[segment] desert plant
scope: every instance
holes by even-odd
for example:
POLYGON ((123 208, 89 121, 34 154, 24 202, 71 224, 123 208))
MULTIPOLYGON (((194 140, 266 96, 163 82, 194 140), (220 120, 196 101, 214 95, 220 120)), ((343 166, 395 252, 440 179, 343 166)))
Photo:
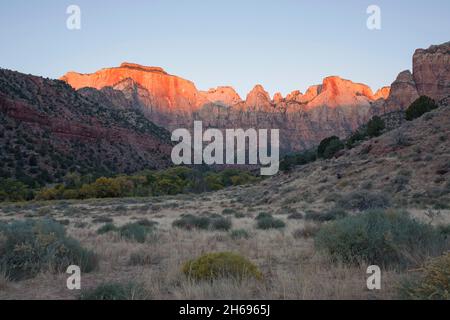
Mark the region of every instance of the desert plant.
POLYGON ((379 137, 385 128, 385 124, 383 120, 378 116, 374 116, 367 124, 367 135, 370 137, 379 137))
POLYGON ((421 96, 410 105, 406 111, 406 120, 411 121, 422 116, 422 115, 435 109, 439 107, 438 106, 434 100, 427 96, 421 96))
POLYGON ((285 223, 282 220, 274 218, 275 217, 269 216, 268 217, 264 217, 257 219, 257 223, 256 228, 259 229, 265 230, 272 229, 281 229, 285 227, 285 223))
POLYGON ((31 278, 41 271, 49 270, 47 271, 60 272, 65 271, 69 265, 77 265, 81 267, 82 272, 90 272, 97 268, 98 263, 96 255, 92 252, 83 248, 78 241, 67 236, 64 227, 52 220, 43 219, 45 220, 36 220, 18 221, 7 224, 0 225, 0 234, 3 234, 4 242, 0 249, 0 271, 7 275, 11 280, 19 280, 31 278))
POLYGON ((343 150, 345 146, 343 142, 336 136, 332 136, 325 139, 321 141, 317 150, 318 157, 321 158, 329 159, 333 157, 338 151, 343 150))
POLYGON ((210 226, 212 230, 224 231, 228 231, 232 226, 232 222, 231 219, 227 219, 222 217, 217 217, 219 218, 215 218, 211 219, 211 226, 210 226))
POLYGON ((303 213, 299 212, 295 212, 297 211, 293 212, 288 216, 288 219, 299 220, 303 219, 304 217, 303 213))
POLYGON ((223 208, 222 214, 225 215, 232 215, 236 213, 236 210, 231 208, 225 208, 224 210, 223 208))
POLYGON ((142 300, 147 298, 147 294, 143 287, 135 283, 130 282, 125 284, 117 283, 105 283, 98 286, 94 288, 89 290, 84 290, 79 297, 80 300, 142 300))
POLYGON ((97 230, 97 234, 103 234, 108 233, 113 231, 117 231, 119 229, 112 223, 109 223, 105 224, 97 230))
POLYGON ((141 243, 144 243, 147 238, 147 237, 154 229, 153 227, 149 227, 141 225, 138 223, 128 223, 118 229, 118 231, 121 237, 141 243))
POLYGON ((222 252, 220 253, 212 253, 206 254, 196 259, 187 262, 182 266, 182 271, 189 279, 196 280, 204 280, 211 281, 220 278, 232 278, 237 280, 241 280, 245 278, 249 278, 262 279, 262 274, 254 264, 244 257, 238 254, 230 252, 222 252))
POLYGON ((362 262, 384 266, 404 267, 414 265, 429 255, 438 254, 448 247, 448 240, 436 229, 429 225, 414 220, 406 213, 390 211, 370 211, 363 214, 348 217, 323 226, 315 238, 315 244, 318 249, 329 254, 331 258, 350 264, 356 264, 362 262))
POLYGON ((344 195, 338 200, 337 205, 338 207, 349 210, 357 210, 362 211, 374 209, 383 209, 389 207, 390 203, 390 199, 386 194, 380 193, 374 193, 364 190, 356 191, 344 195))
POLYGON ((235 229, 237 230, 233 230, 230 232, 230 236, 233 240, 244 239, 249 239, 250 237, 250 235, 248 231, 244 229, 235 229))
POLYGON ((343 210, 338 208, 334 208, 324 212, 310 212, 306 213, 305 218, 307 220, 322 222, 335 220, 346 217, 347 216, 347 212, 343 210))
POLYGON ((209 228, 211 221, 212 220, 208 217, 199 217, 192 215, 188 214, 183 216, 179 219, 175 220, 172 224, 173 227, 190 230, 193 229, 200 229, 205 230, 209 228))
POLYGON ((421 274, 417 277, 406 279, 400 284, 399 291, 400 297, 405 299, 422 300, 450 300, 450 253, 446 253, 445 255, 427 261, 423 267, 418 270, 421 274))

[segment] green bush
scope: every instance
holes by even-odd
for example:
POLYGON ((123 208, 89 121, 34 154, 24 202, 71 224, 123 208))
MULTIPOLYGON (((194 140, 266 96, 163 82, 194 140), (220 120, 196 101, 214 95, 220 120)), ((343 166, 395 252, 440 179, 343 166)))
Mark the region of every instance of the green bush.
POLYGON ((147 298, 147 294, 141 285, 139 285, 130 282, 126 284, 116 283, 108 283, 102 284, 92 289, 84 291, 79 297, 80 300, 142 300, 147 298))
POLYGON ((0 271, 7 275, 8 278, 16 281, 24 279, 32 278, 41 271, 65 272, 68 266, 72 265, 76 265, 80 266, 82 272, 90 272, 97 268, 98 264, 97 258, 95 254, 81 247, 78 241, 67 236, 63 226, 51 220, 43 219, 45 220, 36 220, 18 221, 7 224, 0 225, 0 233, 4 239, 4 243, 0 247, 0 271))
POLYGON ((367 135, 370 137, 379 137, 385 128, 385 124, 383 120, 378 116, 374 116, 367 124, 367 135))
POLYGON ((254 219, 258 220, 266 218, 273 218, 272 214, 271 214, 267 212, 260 212, 256 218, 254 219))
POLYGON ((222 214, 225 215, 232 215, 236 213, 236 210, 231 208, 225 208, 224 210, 223 208, 222 214))
POLYGON ((232 278, 237 280, 241 280, 245 278, 254 278, 259 280, 262 279, 262 274, 254 264, 241 255, 229 252, 223 252, 221 253, 214 253, 206 254, 196 259, 187 262, 182 266, 182 271, 189 279, 196 280, 204 280, 211 281, 220 278, 232 278))
POLYGON ((144 226, 138 223, 128 223, 118 229, 118 231, 121 237, 141 243, 143 243, 146 241, 147 237, 150 233, 154 231, 153 227, 144 226))
POLYGON ((418 278, 408 279, 402 282, 399 288, 399 294, 402 299, 425 300, 450 300, 450 253, 430 260, 420 270, 421 274, 418 278))
POLYGON ((345 147, 342 141, 336 136, 332 136, 332 137, 325 138, 325 139, 321 141, 317 150, 318 157, 320 158, 331 159, 337 152, 341 150, 345 147))
POLYGON ((285 223, 282 220, 274 218, 275 217, 269 216, 271 217, 264 217, 257 219, 257 226, 256 224, 257 229, 265 230, 272 229, 281 229, 285 227, 285 223))
POLYGON ((32 199, 32 193, 24 183, 10 179, 6 179, 0 178, 0 202, 8 201, 12 202, 21 201, 32 199))
POLYGON ((119 229, 112 223, 108 223, 104 225, 97 230, 97 234, 105 234, 111 232, 116 231, 119 229))
POLYGON ((344 209, 349 210, 357 210, 362 211, 374 209, 384 209, 390 207, 390 200, 388 196, 382 193, 374 193, 363 190, 355 191, 348 194, 342 196, 337 202, 337 206, 344 209))
POLYGON ((371 211, 356 216, 352 216, 324 225, 315 237, 315 244, 318 250, 328 253, 333 259, 352 264, 364 262, 381 266, 392 266, 405 267, 413 265, 428 255, 437 255, 448 247, 448 240, 435 228, 410 218, 408 214, 404 213, 377 211, 371 211))
POLYGON ((304 215, 302 213, 298 212, 293 212, 295 213, 291 213, 288 217, 288 219, 296 220, 300 220, 304 218, 304 215))
POLYGON ((205 230, 209 228, 211 221, 212 220, 208 217, 198 217, 190 214, 182 216, 180 219, 175 220, 172 224, 173 227, 175 227, 188 230, 196 229, 200 229, 205 230))
POLYGON ((406 111, 406 120, 411 121, 422 116, 422 115, 435 109, 439 107, 438 106, 434 100, 429 97, 425 96, 421 96, 415 101, 410 105, 406 111))
POLYGON ((347 212, 341 209, 336 208, 320 213, 313 212, 309 212, 305 215, 305 219, 314 221, 323 222, 335 220, 343 218, 347 216, 347 212))
POLYGON ((212 219, 211 225, 211 229, 214 230, 223 231, 227 231, 231 229, 232 225, 231 219, 228 219, 221 217, 217 218, 212 219))

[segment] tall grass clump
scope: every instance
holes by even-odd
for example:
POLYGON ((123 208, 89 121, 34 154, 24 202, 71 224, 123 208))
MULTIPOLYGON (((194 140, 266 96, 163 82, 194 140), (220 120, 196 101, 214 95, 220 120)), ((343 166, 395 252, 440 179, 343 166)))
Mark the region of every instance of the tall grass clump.
POLYGON ((7 224, 0 224, 0 233, 2 240, 0 244, 0 272, 4 273, 9 279, 16 281, 32 278, 42 271, 63 272, 71 265, 78 265, 84 273, 92 271, 97 268, 98 264, 97 256, 92 252, 82 247, 78 241, 66 235, 66 231, 62 225, 52 220, 44 219, 42 220, 35 220, 17 221, 7 224))
POLYGON ((427 257, 439 255, 445 250, 449 248, 449 241, 438 229, 413 219, 406 213, 379 211, 370 211, 356 216, 352 216, 324 225, 316 235, 315 242, 317 249, 328 254, 332 259, 341 261, 349 264, 368 263, 386 267, 403 268, 417 265, 427 257))

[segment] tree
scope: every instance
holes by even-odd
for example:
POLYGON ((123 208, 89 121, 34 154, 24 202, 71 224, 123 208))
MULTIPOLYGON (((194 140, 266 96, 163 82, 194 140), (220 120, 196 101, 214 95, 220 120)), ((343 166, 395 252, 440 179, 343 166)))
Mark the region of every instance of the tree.
POLYGON ((385 124, 383 120, 378 116, 375 116, 368 122, 367 127, 367 135, 370 137, 378 137, 382 132, 385 128, 385 124))
POLYGON ((323 139, 319 145, 317 152, 319 158, 322 158, 329 159, 334 156, 334 155, 337 151, 341 150, 345 147, 344 145, 337 136, 333 136, 323 139))
POLYGON ((421 96, 415 101, 410 105, 406 111, 406 120, 411 121, 422 116, 422 115, 435 109, 439 107, 438 106, 435 102, 434 100, 427 96, 421 96))

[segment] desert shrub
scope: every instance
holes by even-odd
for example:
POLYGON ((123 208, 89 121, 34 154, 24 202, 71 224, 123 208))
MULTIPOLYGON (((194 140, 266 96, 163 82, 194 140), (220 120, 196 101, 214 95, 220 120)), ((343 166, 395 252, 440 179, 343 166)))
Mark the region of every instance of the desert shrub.
POLYGON ((427 261, 424 266, 420 269, 421 275, 416 278, 406 279, 400 284, 399 291, 400 297, 404 299, 423 300, 450 300, 450 253, 446 253, 445 255, 427 261))
POLYGON ((243 229, 235 229, 237 230, 232 230, 230 233, 230 237, 234 240, 245 239, 249 239, 250 237, 250 235, 247 230, 243 229))
POLYGON ((363 190, 359 191, 355 191, 348 194, 342 196, 338 201, 336 206, 349 210, 357 210, 362 211, 374 209, 382 209, 386 208, 390 206, 390 200, 388 196, 382 193, 374 193, 363 190))
POLYGON ((279 167, 281 171, 286 172, 287 172, 293 169, 293 167, 299 165, 303 165, 316 161, 317 157, 317 150, 315 149, 309 149, 311 150, 306 150, 302 152, 290 154, 283 157, 280 162, 280 166, 279 167))
POLYGON ((97 234, 105 234, 111 232, 116 231, 119 229, 112 223, 108 223, 104 225, 97 230, 97 234))
POLYGON ((329 159, 333 157, 337 152, 341 150, 345 147, 342 141, 336 136, 332 136, 332 137, 325 138, 325 139, 321 141, 317 150, 318 157, 321 158, 329 159))
POLYGON ((219 217, 211 220, 211 229, 214 230, 223 231, 227 231, 232 228, 232 223, 231 219, 228 219, 223 217, 219 217))
POLYGON ((67 236, 63 226, 51 220, 43 219, 45 220, 36 220, 18 221, 7 224, 0 225, 0 233, 6 239, 0 249, 0 271, 4 273, 12 280, 19 280, 31 278, 42 271, 64 272, 69 265, 79 265, 83 273, 92 271, 97 268, 98 263, 96 255, 90 251, 83 248, 78 241, 67 236))
POLYGON ((232 278, 237 280, 241 280, 245 278, 249 278, 262 279, 262 274, 254 264, 244 257, 238 254, 229 252, 223 252, 221 253, 214 253, 206 254, 196 259, 187 262, 182 266, 182 271, 189 279, 196 280, 204 280, 211 281, 220 278, 232 278))
POLYGON ((411 121, 422 116, 422 115, 435 109, 439 107, 438 106, 434 100, 427 96, 421 96, 416 100, 407 108, 406 113, 406 120, 411 121))
POLYGON ((288 219, 299 220, 303 219, 304 217, 304 215, 302 213, 298 212, 293 212, 295 213, 291 213, 288 217, 288 219))
POLYGON ((273 218, 273 217, 270 213, 266 212, 260 212, 255 219, 258 220, 266 218, 273 218))
POLYGON ((327 253, 335 260, 340 260, 345 263, 354 264, 365 262, 382 266, 395 266, 404 267, 413 265, 425 257, 442 252, 448 245, 448 241, 433 227, 410 218, 408 214, 404 213, 379 211, 370 211, 363 214, 348 217, 323 226, 314 239, 318 249, 327 253))
POLYGON ((32 197, 32 193, 26 185, 20 181, 16 181, 12 179, 6 179, 0 178, 0 202, 6 201, 10 201, 12 202, 28 200, 32 197))
POLYGON ((222 214, 225 215, 232 215, 236 213, 236 210, 235 210, 231 208, 225 208, 224 210, 223 208, 222 214))
POLYGON ((383 120, 378 116, 374 116, 367 124, 367 135, 370 137, 379 137, 385 128, 385 124, 383 120))
POLYGON ((172 224, 173 227, 190 230, 195 229, 200 229, 205 230, 209 228, 211 221, 212 220, 208 217, 198 217, 190 214, 182 216, 180 219, 175 220, 172 224))
POLYGON ((80 300, 142 300, 147 298, 147 294, 143 287, 140 285, 131 282, 126 284, 116 283, 105 283, 100 285, 95 288, 89 290, 85 290, 79 297, 80 300))
POLYGON ((146 219, 141 219, 136 222, 139 225, 150 228, 156 227, 158 224, 158 222, 146 219))
POLYGON ((135 241, 140 243, 144 243, 146 240, 148 235, 153 231, 154 231, 153 227, 149 227, 141 225, 138 223, 128 223, 118 229, 119 235, 124 238, 127 239, 135 241))
POLYGON ((103 216, 104 217, 97 217, 93 219, 92 220, 93 223, 112 223, 114 221, 111 217, 107 217, 103 216))
POLYGON ((275 218, 271 216, 266 216, 268 217, 264 217, 257 219, 257 226, 256 224, 257 229, 267 230, 268 229, 281 229, 285 227, 285 223, 282 220, 278 219, 275 218))
POLYGON ((314 221, 323 222, 335 220, 346 217, 348 213, 343 210, 338 208, 334 208, 324 212, 307 212, 305 216, 305 219, 314 221))

